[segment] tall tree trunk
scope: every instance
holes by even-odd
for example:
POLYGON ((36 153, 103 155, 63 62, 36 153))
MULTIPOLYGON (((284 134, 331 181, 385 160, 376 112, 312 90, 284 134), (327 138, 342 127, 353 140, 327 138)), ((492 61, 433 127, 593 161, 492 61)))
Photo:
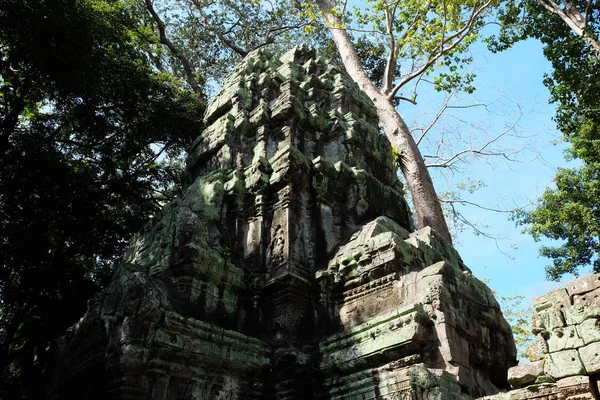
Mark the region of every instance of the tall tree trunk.
POLYGON ((352 78, 359 86, 374 102, 380 122, 385 134, 401 156, 401 169, 411 193, 419 227, 429 226, 443 236, 448 242, 452 243, 452 239, 437 195, 422 156, 405 122, 392 104, 392 100, 375 86, 368 77, 341 20, 332 11, 332 4, 327 0, 315 0, 322 13, 346 69, 352 78))

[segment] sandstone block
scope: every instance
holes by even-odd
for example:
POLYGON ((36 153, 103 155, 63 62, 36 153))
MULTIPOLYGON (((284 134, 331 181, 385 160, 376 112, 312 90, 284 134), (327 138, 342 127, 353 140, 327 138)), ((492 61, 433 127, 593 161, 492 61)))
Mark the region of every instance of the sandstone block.
POLYGON ((528 359, 532 362, 541 360, 545 357, 545 353, 542 348, 541 344, 539 342, 535 342, 527 349, 528 359))
MULTIPOLYGON (((563 308, 562 312, 565 317, 565 321, 567 325, 576 325, 580 324, 587 318, 591 315, 595 315, 598 314, 593 308, 591 309, 582 305, 574 306, 563 308)), ((600 309, 597 310, 600 311, 600 309)))
POLYGON ((595 306, 596 307, 600 305, 600 287, 590 292, 585 293, 578 295, 572 295, 573 301, 573 305, 595 306))
POLYGON ((525 364, 510 368, 508 372, 508 381, 513 388, 519 388, 536 381, 537 377, 544 373, 544 360, 540 360, 526 364, 525 364))
POLYGON ((563 397, 568 400, 595 400, 592 387, 590 385, 590 376, 573 376, 556 381, 556 385, 563 397))
POLYGON ((584 342, 578 333, 579 328, 577 328, 574 326, 568 326, 564 327, 558 327, 552 330, 549 337, 547 341, 548 347, 549 352, 553 353, 562 350, 571 349, 575 349, 580 347, 584 345, 584 342))
POLYGON ((582 321, 577 327, 578 334, 586 345, 593 342, 600 341, 600 319, 593 318, 582 321))
POLYGON ((555 306, 564 305, 570 305, 570 297, 566 289, 561 288, 536 298, 532 301, 534 307, 537 312, 549 309, 555 306))
POLYGON ((555 379, 565 378, 565 377, 585 374, 586 372, 577 350, 565 350, 554 353, 547 354, 545 358, 544 370, 545 374, 555 379))
POLYGON ((590 292, 596 289, 600 288, 600 274, 596 274, 594 275, 588 276, 567 284, 566 289, 570 296, 581 295, 585 293, 590 292))
POLYGON ((600 342, 595 342, 589 344, 586 346, 579 348, 580 357, 586 370, 588 375, 593 375, 600 372, 600 342))

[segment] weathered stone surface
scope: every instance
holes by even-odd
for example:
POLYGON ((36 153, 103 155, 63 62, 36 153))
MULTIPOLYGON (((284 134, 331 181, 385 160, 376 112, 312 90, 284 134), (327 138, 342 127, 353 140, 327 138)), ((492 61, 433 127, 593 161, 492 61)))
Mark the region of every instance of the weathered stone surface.
POLYGON ((580 357, 588 375, 592 375, 597 374, 600 370, 600 342, 595 342, 583 347, 578 349, 580 357))
POLYGON ((562 379, 554 383, 537 384, 531 385, 525 388, 513 390, 507 393, 484 397, 480 400, 527 400, 531 399, 542 400, 592 400, 596 399, 589 376, 573 376, 562 379))
POLYGON ((585 369, 582 363, 577 350, 565 350, 549 354, 546 355, 544 370, 545 374, 555 379, 558 379, 570 376, 585 374, 585 369))
POLYGON ((570 304, 570 298, 568 293, 566 289, 562 288, 548 293, 544 295, 538 297, 533 300, 533 305, 536 311, 538 312, 552 308, 556 306, 565 305, 570 304))
POLYGON ((508 372, 508 381, 513 388, 519 388, 531 383, 534 383, 538 377, 544 373, 544 359, 539 361, 533 362, 526 364, 521 365, 510 368, 508 372))
MULTIPOLYGON (((182 197, 168 206, 133 238, 110 286, 90 302, 87 314, 58 344, 49 379, 51 398, 134 399, 390 399, 455 400, 495 393, 507 386, 507 369, 516 362, 514 343, 508 326, 490 289, 471 274, 454 248, 427 226, 415 232, 387 139, 379 133, 374 105, 339 67, 308 48, 296 48, 279 58, 260 51, 249 54, 224 82, 222 90, 209 104, 205 116, 207 127, 190 148, 182 197)), ((539 324, 554 326, 553 318, 539 324)))
POLYGON ((554 328, 552 336, 551 334, 547 341, 548 347, 548 351, 552 353, 558 351, 565 349, 576 349, 584 345, 584 342, 578 333, 578 329, 574 326, 564 326, 566 327, 554 328))
POLYGON ((567 284, 566 289, 570 296, 581 295, 593 291, 600 288, 600 277, 597 275, 591 275, 567 284))
POLYGON ((580 324, 576 326, 578 334, 582 339, 582 343, 579 347, 586 345, 590 343, 600 341, 600 312, 595 318, 591 318, 583 320, 580 324))
POLYGON ((328 270, 317 273, 317 279, 329 294, 342 290, 343 301, 340 308, 334 307, 345 332, 360 332, 358 337, 344 345, 338 340, 335 346, 346 346, 341 357, 352 359, 350 363, 341 362, 339 350, 335 350, 335 357, 329 353, 334 351, 330 340, 321 343, 324 363, 321 367, 335 376, 336 370, 354 369, 359 362, 365 365, 373 363, 371 353, 383 360, 391 361, 398 355, 415 358, 428 367, 442 368, 456 376, 460 385, 469 388, 474 396, 496 391, 505 384, 498 378, 507 379, 503 369, 515 355, 508 327, 498 313, 499 307, 488 288, 469 273, 457 255, 447 257, 454 250, 442 248, 441 241, 430 229, 409 234, 399 227, 384 230, 395 222, 385 218, 379 218, 365 226, 352 236, 348 244, 341 247, 329 264, 328 270), (401 317, 407 310, 415 310, 408 320, 410 324, 402 321, 397 327, 395 349, 380 345, 388 329, 377 329, 377 333, 371 333, 376 314, 386 316, 391 312, 401 317), (368 351, 362 346, 354 346, 355 342, 368 343, 368 351), (434 263, 422 269, 414 267, 426 263, 434 263), (397 308, 409 303, 408 309, 397 308))
MULTIPOLYGON (((574 376, 562 379, 556 382, 556 385, 563 397, 568 400, 592 400, 596 399, 592 386, 592 382, 589 376, 574 376)), ((595 381, 593 383, 595 387, 595 381)))
POLYGON ((533 363, 511 368, 509 372, 509 381, 515 389, 531 383, 549 382, 542 386, 530 385, 523 389, 514 390, 506 394, 506 399, 521 398, 578 399, 595 399, 598 394, 598 383, 596 377, 600 370, 600 298, 600 274, 595 274, 568 284, 566 288, 553 291, 534 300, 535 312, 532 317, 532 333, 537 336, 537 341, 528 351, 533 363), (543 394, 531 394, 540 388, 549 393, 543 394), (543 362, 543 374, 539 369, 543 362), (538 378, 532 378, 537 372, 538 378), (536 373, 528 373, 532 369, 536 373))

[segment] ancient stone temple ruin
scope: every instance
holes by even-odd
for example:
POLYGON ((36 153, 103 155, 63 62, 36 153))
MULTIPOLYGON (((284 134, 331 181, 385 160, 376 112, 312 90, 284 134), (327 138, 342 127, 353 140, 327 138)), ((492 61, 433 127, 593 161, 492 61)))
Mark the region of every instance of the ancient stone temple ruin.
POLYGON ((415 232, 388 141, 378 130, 375 108, 340 67, 308 48, 296 48, 278 58, 263 52, 252 52, 227 78, 220 93, 209 104, 205 117, 207 126, 190 149, 182 198, 168 206, 133 239, 110 286, 91 300, 86 315, 58 342, 49 380, 50 398, 57 399, 393 399, 469 399, 508 390, 507 369, 516 364, 515 347, 510 330, 491 291, 468 270, 455 250, 427 226, 415 232))
POLYGON ((529 357, 532 362, 514 367, 509 370, 509 381, 514 390, 488 398, 492 400, 589 400, 600 399, 598 384, 600 377, 600 273, 570 283, 564 288, 558 289, 533 300, 534 310, 532 318, 532 332, 538 340, 529 349, 529 357))

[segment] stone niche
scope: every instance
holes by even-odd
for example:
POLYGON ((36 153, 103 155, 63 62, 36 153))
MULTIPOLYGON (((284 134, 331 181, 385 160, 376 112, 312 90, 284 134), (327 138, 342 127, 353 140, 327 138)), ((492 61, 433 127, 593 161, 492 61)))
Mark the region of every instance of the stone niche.
POLYGON ((462 399, 493 394, 508 388, 507 369, 517 362, 511 332, 490 289, 472 275, 455 250, 427 226, 415 232, 388 141, 378 130, 375 107, 341 68, 310 48, 298 47, 278 58, 261 51, 250 53, 226 80, 220 93, 210 102, 205 117, 207 127, 190 148, 182 198, 169 205, 133 238, 109 287, 93 298, 83 319, 56 342, 53 365, 48 367, 48 392, 51 399, 416 399, 462 399))
POLYGON ((600 399, 599 387, 600 373, 600 274, 595 274, 570 283, 566 287, 548 293, 533 300, 534 312, 532 316, 532 333, 538 339, 529 349, 530 363, 517 366, 509 370, 508 380, 514 390, 504 394, 488 397, 497 400, 589 400, 600 399))

